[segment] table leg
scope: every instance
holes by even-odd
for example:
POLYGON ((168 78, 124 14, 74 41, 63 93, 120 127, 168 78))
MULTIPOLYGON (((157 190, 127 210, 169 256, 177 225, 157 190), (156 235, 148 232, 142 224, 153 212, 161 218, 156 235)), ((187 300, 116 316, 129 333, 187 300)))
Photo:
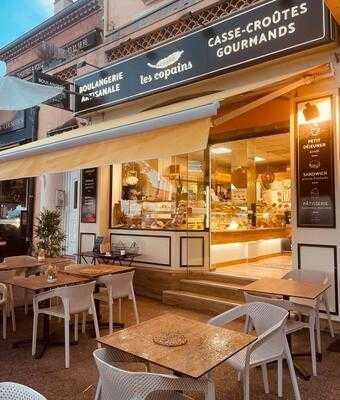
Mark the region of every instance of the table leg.
MULTIPOLYGON (((307 353, 294 353, 292 350, 292 335, 288 335, 287 337, 288 343, 290 349, 293 362, 297 376, 301 379, 308 381, 311 379, 311 375, 305 368, 298 364, 295 360, 295 358, 303 356, 301 355, 307 353)), ((306 355, 310 355, 310 352, 309 354, 306 355)))
MULTIPOLYGON (((291 353, 295 370, 298 377, 306 381, 309 381, 311 377, 311 374, 304 368, 295 361, 295 358, 299 356, 298 354, 294 354, 292 350, 292 335, 287 335, 287 339, 288 343, 291 353)), ((283 296, 284 301, 285 300, 289 300, 289 296, 283 296)))
POLYGON ((333 352, 340 353, 340 336, 336 336, 338 337, 329 345, 327 349, 328 351, 333 352))
POLYGON ((132 267, 131 266, 134 260, 134 256, 131 256, 128 266, 128 267, 132 267))

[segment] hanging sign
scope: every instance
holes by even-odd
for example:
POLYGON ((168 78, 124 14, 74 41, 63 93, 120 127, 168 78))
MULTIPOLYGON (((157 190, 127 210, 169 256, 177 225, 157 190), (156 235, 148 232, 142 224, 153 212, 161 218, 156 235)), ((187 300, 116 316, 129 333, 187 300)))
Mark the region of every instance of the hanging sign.
POLYGON ((316 100, 298 103, 297 108, 297 178, 298 182, 297 199, 297 209, 298 227, 335 228, 335 199, 334 176, 334 155, 332 121, 332 104, 331 97, 327 97, 316 100))
POLYGON ((81 52, 86 51, 90 49, 95 47, 101 43, 101 39, 102 35, 100 30, 96 28, 96 29, 93 30, 69 43, 62 47, 69 54, 77 54, 81 52))
POLYGON ((6 147, 25 142, 33 140, 36 133, 37 111, 33 109, 26 109, 28 110, 12 111, 8 111, 0 110, 0 147, 6 147))
POLYGON ((25 114, 24 110, 20 110, 22 111, 0 111, 0 135, 6 133, 14 132, 25 128, 25 114))
POLYGON ((139 55, 86 75, 75 80, 76 88, 80 95, 76 97, 76 113, 90 111, 184 84, 253 63, 257 63, 309 47, 316 46, 331 40, 330 16, 322 0, 272 0, 264 2, 233 15, 224 20, 139 55))
POLYGON ((97 198, 97 168, 90 168, 82 171, 82 185, 81 208, 81 223, 96 223, 97 198))
MULTIPOLYGON (((33 82, 44 85, 49 86, 63 86, 66 90, 70 90, 70 83, 62 80, 54 76, 43 73, 40 71, 35 71, 33 75, 33 82)), ((70 110, 70 95, 64 92, 45 102, 44 104, 63 109, 70 110)))

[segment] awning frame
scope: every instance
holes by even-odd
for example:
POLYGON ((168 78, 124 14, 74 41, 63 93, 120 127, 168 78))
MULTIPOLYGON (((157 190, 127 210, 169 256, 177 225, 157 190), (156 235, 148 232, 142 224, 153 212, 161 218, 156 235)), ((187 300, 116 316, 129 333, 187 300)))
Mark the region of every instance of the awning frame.
POLYGON ((100 142, 111 139, 135 134, 166 127, 172 125, 176 125, 187 122, 191 120, 196 120, 210 117, 217 114, 219 106, 219 102, 215 102, 171 114, 169 114, 117 127, 110 129, 102 130, 89 134, 86 133, 80 136, 65 136, 62 140, 54 141, 42 141, 42 143, 36 142, 36 146, 25 146, 19 147, 14 150, 0 154, 0 162, 18 159, 31 156, 62 150, 80 145, 100 142))

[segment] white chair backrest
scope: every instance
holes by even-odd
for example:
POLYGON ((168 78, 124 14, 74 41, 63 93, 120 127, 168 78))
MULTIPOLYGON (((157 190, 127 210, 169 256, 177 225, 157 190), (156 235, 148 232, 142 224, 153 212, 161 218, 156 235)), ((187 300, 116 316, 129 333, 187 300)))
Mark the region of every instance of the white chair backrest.
POLYGON ((48 400, 44 396, 32 389, 26 386, 17 383, 9 382, 2 382, 0 385, 0 400, 16 400, 18 399, 23 400, 48 400))
POLYGON ((274 357, 282 354, 284 349, 284 341, 285 335, 284 331, 285 325, 288 315, 288 311, 275 305, 262 302, 254 302, 238 306, 215 317, 209 320, 209 323, 216 326, 223 326, 232 321, 241 317, 248 317, 250 320, 256 332, 258 339, 252 344, 247 347, 247 351, 245 357, 248 358, 252 351, 262 346, 267 355, 270 354, 274 357))
POLYGON ((6 257, 3 262, 8 265, 14 265, 19 262, 36 263, 37 263, 37 259, 31 256, 27 255, 23 255, 19 256, 16 256, 6 257))
POLYGON ((55 295, 60 296, 63 302, 64 308, 68 302, 69 306, 70 314, 74 314, 89 310, 92 304, 93 294, 96 282, 92 282, 78 285, 68 286, 63 287, 55 289, 55 295))
POLYGON ((326 273, 321 271, 309 271, 298 269, 294 269, 286 274, 283 278, 284 279, 290 279, 299 281, 303 281, 311 283, 322 283, 327 284, 330 282, 326 273))
POLYGON ((0 283, 0 306, 1 306, 7 302, 7 297, 8 295, 6 286, 4 284, 0 283))
POLYGON ((267 303, 259 302, 247 303, 248 310, 247 314, 250 318, 258 337, 257 341, 248 346, 246 358, 251 360, 253 351, 256 350, 259 352, 263 351, 266 354, 272 354, 273 357, 283 354, 285 347, 285 327, 289 312, 281 307, 267 303))
POLYGON ((123 370, 111 364, 112 360, 110 358, 108 349, 103 348, 94 351, 94 356, 101 380, 102 387, 101 392, 101 399, 106 400, 126 400, 137 399, 135 400, 157 399, 157 392, 169 395, 165 398, 172 399, 177 398, 175 391, 180 390, 179 385, 183 382, 181 389, 189 392, 201 383, 191 379, 153 373, 141 372, 131 372, 123 370))
POLYGON ((117 298, 127 297, 130 296, 133 287, 133 283, 134 271, 118 274, 108 275, 100 277, 97 281, 105 285, 108 289, 112 288, 112 295, 114 299, 117 298))
POLYGON ((287 300, 262 296, 255 295, 245 292, 244 295, 246 302, 246 303, 261 302, 271 304, 275 306, 280 307, 288 311, 293 311, 298 309, 298 305, 297 307, 293 302, 287 300))

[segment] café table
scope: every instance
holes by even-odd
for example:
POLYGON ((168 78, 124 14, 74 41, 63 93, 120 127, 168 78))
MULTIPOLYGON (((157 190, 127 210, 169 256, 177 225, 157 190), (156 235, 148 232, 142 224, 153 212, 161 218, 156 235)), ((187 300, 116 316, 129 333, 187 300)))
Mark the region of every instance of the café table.
MULTIPOLYGON (((136 269, 130 266, 126 266, 105 264, 96 264, 88 267, 86 266, 80 266, 77 269, 76 264, 72 269, 63 271, 63 273, 78 276, 84 277, 93 280, 95 280, 102 276, 109 275, 120 274, 133 271, 136 269)), ((99 326, 102 328, 108 328, 108 323, 101 321, 100 302, 98 299, 95 299, 95 304, 99 326)), ((125 326, 124 323, 118 322, 114 322, 113 325, 114 328, 122 328, 125 326)), ((96 284, 95 293, 98 293, 100 287, 96 284)), ((93 337, 95 337, 95 333, 93 330, 93 337)))
POLYGON ((42 267, 47 265, 47 263, 45 260, 44 262, 36 260, 37 261, 29 260, 19 260, 21 261, 16 260, 15 263, 11 263, 5 264, 7 263, 1 263, 0 266, 0 271, 14 271, 12 270, 19 271, 28 271, 28 270, 37 268, 42 267))
POLYGON ((79 269, 75 265, 72 269, 63 271, 66 274, 79 276, 86 277, 90 279, 95 279, 107 275, 117 274, 134 271, 136 269, 133 267, 129 267, 117 265, 103 264, 98 264, 87 267, 88 266, 79 266, 79 269))
POLYGON ((41 267, 45 267, 49 264, 57 264, 61 262, 66 262, 64 261, 68 260, 63 257, 57 257, 53 258, 45 258, 44 260, 40 261, 41 260, 30 258, 32 259, 19 259, 21 260, 16 259, 15 262, 0 263, 0 271, 23 271, 27 274, 30 270, 41 267))
POLYGON ((173 314, 168 313, 106 336, 99 338, 98 341, 103 345, 120 350, 124 352, 138 357, 141 359, 171 370, 178 375, 194 378, 200 378, 232 356, 255 341, 256 337, 244 333, 210 325, 206 323, 186 318, 173 314), (184 345, 176 347, 168 347, 155 343, 154 339, 160 335, 169 332, 175 332, 184 335, 187 341, 184 345))
POLYGON ((89 257, 91 260, 90 264, 96 264, 98 261, 102 263, 106 263, 106 264, 111 262, 115 263, 117 261, 121 266, 123 261, 128 261, 128 265, 130 268, 133 262, 134 262, 135 258, 141 256, 141 254, 127 251, 123 254, 117 251, 113 251, 109 253, 98 253, 91 251, 87 251, 74 254, 78 257, 78 261, 84 261, 87 265, 89 257))
MULTIPOLYGON (((46 275, 33 276, 27 277, 17 277, 6 279, 2 279, 1 282, 5 284, 19 287, 31 291, 35 294, 60 287, 81 284, 91 281, 88 278, 70 275, 62 273, 57 273, 57 280, 53 283, 48 283, 46 275)), ((44 314, 43 317, 43 331, 42 337, 38 342, 38 348, 34 358, 38 359, 42 357, 45 351, 49 345, 60 345, 61 343, 52 340, 52 336, 50 334, 50 319, 48 315, 44 314)), ((32 343, 30 338, 29 340, 19 341, 13 344, 13 347, 18 347, 32 343)), ((45 306, 49 306, 48 300, 45 306)))
MULTIPOLYGON (((330 288, 331 284, 316 283, 296 281, 289 279, 284 279, 264 278, 255 281, 245 286, 243 290, 250 293, 257 294, 280 296, 287 301, 292 297, 311 300, 315 300, 330 288)), ((310 356, 310 352, 305 352, 303 353, 292 353, 295 368, 299 377, 305 380, 309 380, 311 376, 304 368, 295 362, 295 358, 303 356, 310 356)), ((317 352, 317 360, 321 361, 323 355, 317 352)), ((288 340, 290 346, 292 348, 291 337, 289 335, 288 340)))

